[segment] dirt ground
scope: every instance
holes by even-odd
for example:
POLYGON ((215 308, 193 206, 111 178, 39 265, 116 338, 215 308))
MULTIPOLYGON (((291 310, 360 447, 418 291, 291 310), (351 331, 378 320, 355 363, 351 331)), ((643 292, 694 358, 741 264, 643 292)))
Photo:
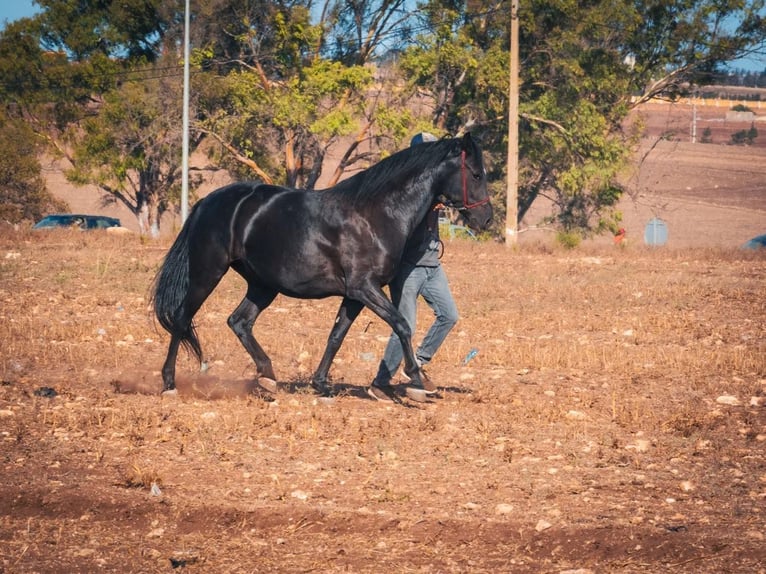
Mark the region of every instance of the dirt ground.
POLYGON ((442 392, 428 403, 379 404, 364 395, 389 330, 366 310, 353 327, 330 373, 342 394, 329 402, 316 398, 307 388, 308 377, 320 357, 338 300, 310 302, 279 298, 256 323, 256 335, 272 356, 282 388, 274 396, 257 392, 249 360, 224 321, 244 293, 240 279, 228 275, 198 315, 198 330, 211 368, 202 376, 189 358, 179 360, 179 396, 159 397, 159 372, 167 341, 148 315, 146 292, 167 245, 140 242, 139 238, 65 232, 0 236, 0 475, 0 571, 7 572, 559 572, 766 572, 766 352, 765 255, 733 250, 650 250, 636 245, 564 252, 548 248, 509 249, 495 243, 449 242, 444 260, 461 312, 461 321, 429 370, 442 392), (479 353, 465 365, 472 348, 479 353))
MULTIPOLYGON (((355 322, 330 372, 340 396, 327 402, 308 390, 308 380, 321 355, 339 300, 301 301, 279 297, 256 323, 255 334, 272 357, 281 387, 274 395, 258 390, 249 359, 225 322, 243 295, 243 281, 229 274, 197 315, 198 330, 209 367, 206 375, 184 354, 179 361, 179 395, 158 395, 167 337, 155 327, 146 302, 152 278, 170 242, 100 233, 0 231, 0 572, 294 572, 743 573, 766 573, 766 253, 737 250, 746 239, 766 231, 766 163, 755 148, 731 170, 740 148, 667 140, 655 144, 633 178, 634 194, 623 203, 628 239, 618 247, 607 237, 564 252, 542 231, 523 232, 519 248, 461 240, 447 242, 444 261, 462 318, 428 371, 441 393, 427 403, 379 404, 365 395, 388 335, 388 327, 366 311, 355 322), (643 246, 643 224, 656 214, 668 222, 671 240, 663 249, 643 246)), ((420 335, 430 319, 424 308, 419 318, 420 335)))

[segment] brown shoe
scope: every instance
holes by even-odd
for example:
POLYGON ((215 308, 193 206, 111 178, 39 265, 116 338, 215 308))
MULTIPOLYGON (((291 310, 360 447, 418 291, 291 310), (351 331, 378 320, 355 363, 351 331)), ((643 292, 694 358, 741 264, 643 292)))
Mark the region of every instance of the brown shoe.
POLYGON ((393 386, 389 385, 377 385, 373 383, 367 389, 367 395, 376 401, 394 403, 395 390, 393 386))

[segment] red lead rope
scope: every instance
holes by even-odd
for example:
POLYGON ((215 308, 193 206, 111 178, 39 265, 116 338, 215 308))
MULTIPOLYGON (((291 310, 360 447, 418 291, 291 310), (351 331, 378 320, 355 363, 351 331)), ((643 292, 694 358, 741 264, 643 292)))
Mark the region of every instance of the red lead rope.
POLYGON ((489 202, 491 198, 487 197, 476 202, 470 203, 468 198, 467 179, 466 154, 465 149, 461 153, 461 161, 463 201, 463 209, 470 209, 475 208, 489 202))

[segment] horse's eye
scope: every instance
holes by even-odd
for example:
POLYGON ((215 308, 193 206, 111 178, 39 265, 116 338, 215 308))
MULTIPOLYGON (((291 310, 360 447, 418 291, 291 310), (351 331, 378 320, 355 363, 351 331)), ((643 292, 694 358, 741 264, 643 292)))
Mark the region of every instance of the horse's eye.
POLYGON ((482 176, 482 174, 478 173, 473 173, 473 178, 476 182, 477 181, 481 180, 482 176))

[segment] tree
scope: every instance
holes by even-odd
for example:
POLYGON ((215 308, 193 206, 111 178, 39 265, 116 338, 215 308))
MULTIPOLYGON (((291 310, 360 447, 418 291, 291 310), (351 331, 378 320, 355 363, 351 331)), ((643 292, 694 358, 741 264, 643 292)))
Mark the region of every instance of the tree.
POLYGON ((66 204, 55 199, 47 192, 37 155, 47 149, 56 149, 63 146, 63 135, 70 122, 89 101, 89 80, 93 69, 88 66, 71 66, 63 53, 42 50, 39 24, 36 20, 24 19, 7 26, 0 35, 0 120, 2 124, 3 156, 0 160, 0 192, 3 196, 1 212, 4 219, 15 222, 24 219, 37 219, 49 210, 67 210, 66 204))
POLYGON ((37 18, 42 46, 45 50, 66 52, 73 61, 83 62, 99 57, 118 58, 124 61, 155 61, 165 46, 163 42, 166 32, 177 21, 179 6, 169 6, 161 0, 34 0, 41 9, 41 13, 37 18))
POLYGON ((217 140, 223 152, 219 158, 229 169, 244 177, 254 173, 263 180, 279 182, 292 187, 314 188, 322 172, 328 150, 341 141, 346 142, 340 162, 330 178, 331 186, 347 170, 378 158, 401 143, 412 116, 401 102, 401 91, 396 86, 398 79, 387 73, 387 67, 370 65, 370 61, 407 16, 401 0, 377 2, 326 2, 317 23, 311 24, 310 2, 257 3, 247 6, 222 0, 216 4, 221 28, 197 39, 203 47, 196 50, 195 88, 200 92, 195 128, 217 140))
MULTIPOLYGON (((9 81, 3 85, 3 100, 16 116, 22 118, 57 153, 70 161, 73 167, 67 174, 72 182, 97 184, 109 200, 123 201, 138 218, 141 231, 156 233, 159 216, 168 203, 180 165, 180 130, 166 128, 174 123, 173 116, 181 117, 180 107, 170 98, 170 94, 179 92, 170 81, 153 95, 146 78, 129 79, 149 69, 151 74, 167 77, 167 69, 151 63, 157 61, 164 32, 170 24, 160 17, 156 3, 142 0, 103 2, 80 2, 72 0, 41 0, 42 14, 10 25, 0 37, 0 57, 0 70, 9 81)), ((180 70, 177 59, 170 58, 170 69, 180 70)), ((180 72, 174 84, 180 84, 180 72)))
MULTIPOLYGON (((82 184, 94 184, 107 193, 110 200, 121 202, 136 215, 142 235, 158 236, 161 216, 180 196, 181 167, 180 163, 182 138, 180 128, 181 100, 177 78, 171 77, 127 81, 105 95, 97 113, 84 119, 80 124, 82 134, 75 146, 71 160, 73 167, 66 174, 71 181, 82 184)), ((198 142, 192 141, 192 148, 198 142)))
POLYGON ((750 128, 746 130, 740 130, 736 132, 731 135, 731 140, 734 145, 752 145, 755 139, 758 135, 758 132, 753 123, 750 128))
MULTIPOLYGON (((533 0, 522 4, 520 14, 521 50, 519 221, 539 197, 548 197, 554 206, 552 221, 563 230, 589 233, 615 229, 619 215, 612 210, 623 191, 619 175, 639 134, 638 125, 629 123, 633 111, 640 103, 654 97, 675 98, 694 85, 705 82, 718 66, 763 45, 766 23, 761 16, 763 0, 727 4, 712 0, 660 0, 625 2, 602 0, 572 3, 561 0, 533 0)), ((508 1, 489 4, 469 1, 465 5, 447 0, 428 0, 422 12, 424 33, 403 58, 403 66, 413 86, 431 96, 434 103, 434 121, 451 131, 469 127, 480 134, 485 148, 494 159, 489 164, 502 167, 507 129, 508 1)), ((502 207, 495 212, 504 219, 502 207)))
MULTIPOLYGON (((399 147, 416 128, 426 127, 442 134, 473 130, 489 154, 492 179, 502 180, 507 131, 508 1, 425 0, 415 22, 404 0, 326 0, 318 12, 311 0, 196 0, 193 12, 193 144, 210 139, 212 157, 239 175, 313 189, 319 179, 329 148, 340 149, 341 160, 330 181, 399 147)), ((763 47, 766 25, 762 16, 764 0, 655 0, 566 2, 562 0, 529 0, 521 9, 520 171, 519 218, 539 198, 548 197, 554 206, 553 221, 564 230, 588 233, 611 229, 619 215, 612 211, 622 192, 619 174, 639 133, 632 123, 636 106, 650 97, 674 97, 715 77, 718 65, 763 47)), ((177 183, 180 136, 172 121, 180 112, 175 95, 180 91, 181 4, 147 0, 41 0, 42 14, 6 29, 0 37, 0 94, 10 117, 20 117, 73 164, 72 178, 95 183, 142 218, 146 230, 173 201, 177 183)), ((503 218, 502 202, 496 202, 498 217, 503 218)))
POLYGON ((27 220, 36 221, 51 211, 64 211, 68 208, 63 202, 55 200, 49 193, 40 174, 41 170, 37 154, 39 147, 39 141, 27 124, 18 118, 10 119, 0 112, 0 148, 3 152, 0 156, 0 220, 15 223, 27 220))
POLYGON ((384 51, 388 51, 408 42, 411 37, 411 14, 408 4, 405 0, 327 0, 318 25, 326 32, 319 47, 329 59, 349 66, 362 65, 373 60, 384 51))

